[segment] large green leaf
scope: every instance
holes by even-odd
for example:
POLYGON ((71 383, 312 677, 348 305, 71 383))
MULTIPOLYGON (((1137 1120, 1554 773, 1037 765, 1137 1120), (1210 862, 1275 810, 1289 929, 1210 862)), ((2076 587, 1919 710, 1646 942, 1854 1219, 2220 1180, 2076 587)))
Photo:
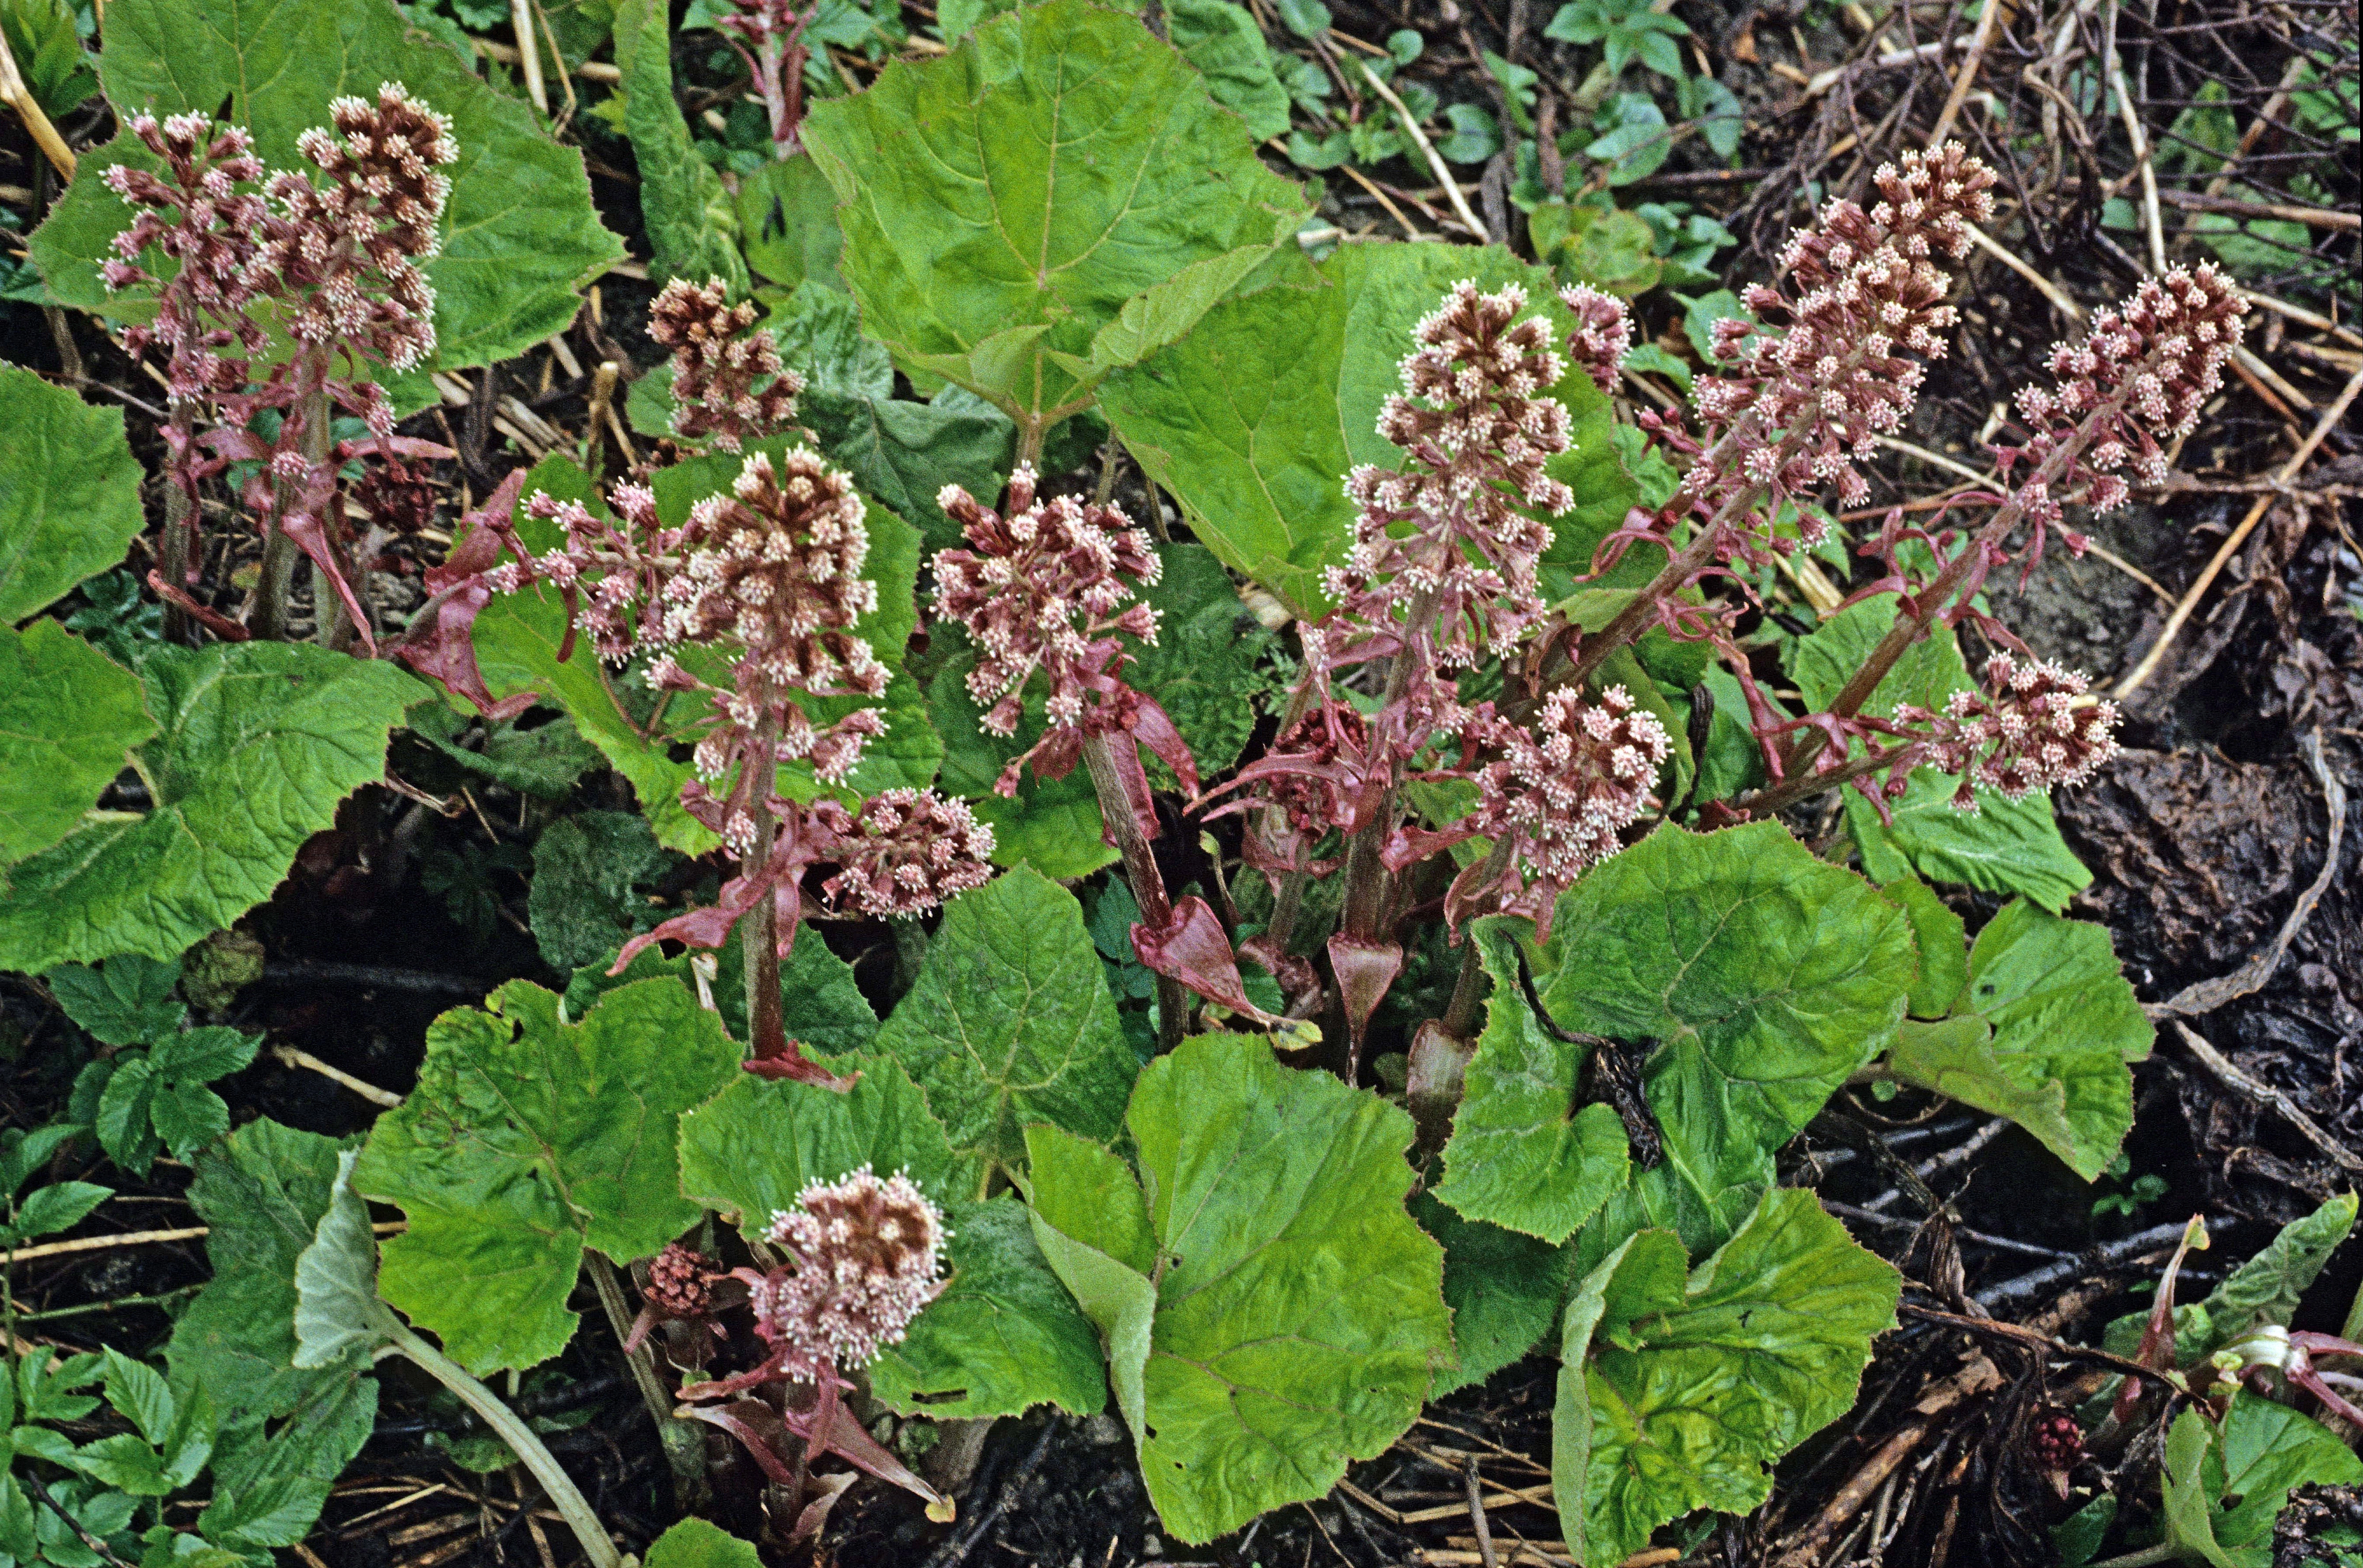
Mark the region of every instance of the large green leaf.
MULTIPOLYGON (((1904 795, 1890 805, 1891 822, 1881 823, 1878 809, 1855 790, 1845 791, 1845 812, 1869 875, 1883 884, 1914 872, 1932 880, 1960 883, 1989 891, 2023 894, 2056 912, 2091 878, 2058 835, 2047 795, 2015 802, 1981 791, 1977 812, 1962 812, 1951 805, 1960 779, 1924 768, 1913 774, 1904 795)), ((1790 669, 1807 702, 1819 708, 1833 700, 1894 621, 1895 600, 1881 596, 1853 606, 1825 621, 1792 648, 1790 669)), ((1949 695, 1973 685, 1952 633, 1941 629, 1906 651, 1864 706, 1866 714, 1884 717, 1902 701, 1941 713, 1949 695)))
POLYGON ((130 751, 155 734, 138 678, 63 629, 54 619, 39 619, 20 632, 0 624, 0 866, 48 847, 69 832, 108 783, 126 766, 130 751))
MULTIPOLYGON (((398 81, 450 120, 458 148, 442 251, 425 266, 437 293, 438 350, 428 368, 484 365, 518 353, 569 326, 580 306, 579 288, 624 256, 620 242, 597 221, 581 154, 556 142, 536 126, 530 106, 485 84, 449 46, 409 26, 391 0, 318 5, 303 0, 119 0, 108 7, 100 80, 117 112, 223 114, 254 132, 257 154, 272 168, 305 168, 295 145, 302 131, 328 122, 328 103, 338 95, 373 95, 381 82, 398 81)), ((115 162, 151 165, 147 150, 128 132, 83 156, 84 168, 32 241, 32 257, 62 303, 122 320, 152 308, 134 295, 109 295, 96 272, 129 213, 97 176, 115 162)))
POLYGON ((336 1478, 369 1437, 376 1408, 377 1386, 365 1356, 349 1356, 306 1370, 295 1368, 296 1264, 327 1207, 340 1149, 337 1141, 262 1119, 247 1124, 195 1157, 190 1203, 211 1229, 205 1243, 213 1275, 176 1322, 165 1354, 175 1383, 200 1387, 216 1413, 217 1433, 213 1462, 214 1497, 203 1522, 207 1538, 259 1546, 287 1545, 307 1531, 336 1478))
POLYGON ((387 1300, 440 1336, 449 1355, 476 1372, 535 1365, 563 1350, 576 1320, 566 1306, 586 1244, 621 1262, 652 1254, 696 1220, 698 1208, 681 1195, 675 1143, 679 1118, 734 1077, 740 1052, 687 988, 666 978, 608 992, 579 1024, 561 1021, 558 995, 525 982, 511 982, 488 996, 485 1009, 453 1009, 431 1025, 416 1088, 375 1124, 353 1180, 366 1193, 403 1206, 411 1228, 385 1246, 382 1286, 387 1300))
MULTIPOLYGON (((1411 329, 1462 276, 1492 290, 1515 281, 1562 334, 1573 324, 1553 293, 1548 274, 1499 250, 1375 244, 1346 247, 1320 267, 1320 287, 1271 287, 1216 306, 1182 339, 1111 375, 1102 395, 1108 418, 1150 476, 1180 499, 1196 534, 1231 567, 1264 584, 1299 615, 1316 616, 1328 607, 1320 574, 1343 559, 1354 513, 1340 485, 1356 462, 1399 466, 1403 454, 1375 434, 1382 399, 1401 389, 1395 365, 1409 349, 1411 329)), ((1614 413, 1582 371, 1574 369, 1552 390, 1575 417, 1575 449, 1550 467, 1577 491, 1577 507, 1558 522, 1547 562, 1562 572, 1588 562, 1593 544, 1622 519, 1635 495, 1609 441, 1614 413)))
POLYGON ((807 154, 774 160, 740 178, 736 210, 745 259, 756 275, 790 288, 810 280, 842 289, 838 265, 843 240, 836 221, 834 191, 807 154))
POLYGON ((943 1295, 918 1316, 903 1342, 889 1348, 871 1370, 872 1393, 900 1411, 963 1418, 1015 1414, 1047 1400, 1077 1414, 1096 1413, 1106 1397, 1096 1335, 1041 1255, 1022 1208, 1006 1198, 979 1201, 981 1162, 956 1150, 901 1064, 881 1054, 853 1053, 835 1058, 832 1068, 859 1076, 847 1094, 741 1073, 717 1098, 682 1119, 682 1190, 737 1219, 747 1235, 760 1239, 775 1211, 790 1209, 807 1183, 834 1181, 858 1167, 904 1172, 948 1213, 950 1279, 943 1295))
POLYGON ((734 200, 714 168, 698 153, 673 95, 669 6, 655 0, 625 0, 616 10, 615 38, 625 100, 622 119, 638 166, 643 218, 653 252, 651 281, 685 278, 700 285, 719 277, 734 299, 747 293, 750 281, 739 248, 739 221, 734 200))
POLYGON ((1079 0, 1053 0, 986 23, 939 60, 891 64, 867 92, 814 105, 803 132, 816 162, 837 190, 846 246, 840 266, 871 330, 891 347, 906 371, 962 384, 1022 421, 1038 423, 1084 399, 1106 366, 1093 361, 1093 339, 1134 298, 1171 281, 1193 264, 1244 250, 1258 260, 1291 235, 1307 208, 1301 189, 1261 166, 1244 125, 1216 104, 1184 60, 1135 19, 1079 0))
POLYGON ((2119 968, 2105 928, 2049 914, 2016 898, 1981 930, 1969 957, 1969 987, 1958 1014, 1939 1023, 1905 1022, 1886 1064, 1897 1077, 2018 1122, 2089 1182, 2113 1161, 2133 1119, 2129 1063, 2147 1057, 2155 1033, 2119 968))
POLYGON ((8 433, 0 446, 0 626, 12 626, 60 597, 85 577, 118 563, 144 522, 139 490, 142 471, 127 445, 121 410, 94 406, 22 367, 0 362, 0 428, 8 433))
MULTIPOLYGON (((1771 1484, 1767 1465, 1851 1407, 1874 1335, 1892 1326, 1902 1281, 1893 1269, 1853 1242, 1808 1191, 1770 1192, 1730 1240, 1692 1271, 1675 1299, 1664 1299, 1655 1273, 1636 1293, 1618 1268, 1590 1341, 1590 1365, 1580 1394, 1562 1381, 1561 1401, 1581 1397, 1589 1403, 1589 1451, 1584 1478, 1586 1563, 1614 1565, 1647 1544, 1654 1528, 1696 1507, 1747 1513, 1765 1498, 1771 1484)), ((1559 1411, 1554 1426, 1582 1420, 1581 1411, 1559 1411)), ((1565 1476, 1559 1496, 1576 1496, 1573 1476, 1565 1476)))
MULTIPOLYGON (((1210 778, 1229 769, 1239 757, 1259 717, 1255 699, 1265 686, 1257 664, 1275 639, 1247 612, 1227 573, 1210 550, 1192 545, 1159 546, 1162 578, 1143 595, 1161 612, 1157 645, 1139 648, 1125 676, 1130 685, 1154 697, 1174 721, 1204 776, 1210 778)), ((1151 777, 1166 788, 1170 775, 1159 771, 1151 777)))
MULTIPOLYGON (((1104 1161, 1048 1160, 1034 1171, 1037 1217, 1059 1236, 1155 1290, 1155 1307, 1136 1413, 1127 1407, 1148 1489, 1168 1530, 1186 1542, 1204 1542, 1273 1507, 1326 1495, 1353 1459, 1375 1456, 1408 1427, 1450 1349, 1448 1313, 1441 1297, 1442 1251, 1403 1210, 1412 1173, 1402 1157, 1414 1131, 1404 1113, 1323 1073, 1284 1069, 1258 1038, 1220 1035, 1193 1039, 1143 1071, 1126 1120, 1138 1151, 1138 1184, 1104 1161)), ((1137 1318, 1101 1321, 1113 1341, 1137 1344, 1137 1318)), ((1106 1301, 1089 1278, 1069 1280, 1088 1310, 1106 1301)), ((1116 1364, 1121 1405, 1127 1371, 1116 1364)), ((1065 1274, 1060 1250, 1045 1249, 1065 1274)))
POLYGON ((1847 1077, 1893 1041, 1917 968, 1906 916, 1855 873, 1817 860, 1775 822, 1698 834, 1666 827, 1599 867, 1561 898, 1550 940, 1539 956, 1537 982, 1546 1006, 1563 1029, 1620 1040, 1663 1041, 1646 1067, 1646 1095, 1664 1133, 1664 1162, 1636 1176, 1585 1232, 1577 1267, 1587 1270, 1628 1233, 1646 1225, 1675 1229, 1694 1252, 1717 1244, 1749 1209, 1769 1173, 1769 1152, 1805 1123, 1847 1077))
POLYGON ((1479 1383, 1521 1358, 1547 1334, 1566 1294, 1571 1250, 1481 1221, 1464 1219, 1429 1192, 1413 1198, 1414 1218, 1445 1248, 1442 1296, 1450 1310, 1457 1366, 1439 1373, 1434 1393, 1436 1397, 1479 1383))
POLYGON ((1123 1032, 1074 895, 1022 865, 949 904, 912 987, 880 1029, 872 1048, 907 1068, 947 1128, 954 1148, 1009 1170, 1023 1167, 1025 1124, 1040 1121, 1102 1140, 1115 1136, 1138 1062, 1123 1032))
POLYGON ((250 643, 156 650, 141 669, 149 710, 161 732, 133 753, 155 804, 145 816, 110 815, 9 869, 13 885, 0 900, 0 967, 33 971, 128 951, 168 960, 269 896, 307 837, 332 825, 338 801, 382 773, 388 733, 422 692, 416 682, 388 663, 360 661, 309 645, 250 643))
POLYGON ((1487 1025, 1465 1070, 1464 1090, 1443 1155, 1445 1174, 1435 1195, 1463 1215, 1558 1243, 1565 1240, 1625 1184, 1630 1165, 1625 1129, 1613 1106, 1577 1103, 1583 1049, 1548 1031, 1529 1008, 1520 987, 1514 936, 1504 921, 1483 923, 1464 939, 1479 942, 1479 956, 1492 983, 1487 1025))
POLYGON ((2166 1542, 2178 1550, 2176 1560, 2213 1568, 2272 1568, 2274 1524, 2294 1486, 2312 1485, 2350 1486, 2363 1480, 2363 1462, 2341 1440, 2312 1419, 2254 1394, 2236 1396, 2220 1429, 2195 1408, 2184 1409, 2169 1429, 2164 1450, 2161 1478, 2166 1542))

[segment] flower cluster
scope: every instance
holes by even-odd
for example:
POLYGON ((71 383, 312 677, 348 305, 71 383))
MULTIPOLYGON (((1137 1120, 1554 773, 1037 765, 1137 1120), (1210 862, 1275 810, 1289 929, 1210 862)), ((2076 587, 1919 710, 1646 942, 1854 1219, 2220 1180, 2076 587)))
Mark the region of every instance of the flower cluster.
POLYGON ((709 439, 725 450, 738 451, 745 441, 786 430, 794 420, 804 378, 782 364, 777 337, 768 329, 749 333, 757 316, 751 301, 728 306, 724 281, 715 277, 702 287, 679 277, 666 284, 649 308, 649 335, 671 352, 674 433, 688 439, 709 439))
POLYGON ((298 150, 327 178, 325 188, 293 170, 271 175, 266 190, 278 211, 253 264, 276 282, 271 292, 295 299, 285 323, 291 337, 314 347, 338 345, 402 372, 416 367, 435 350, 434 291, 417 264, 440 253, 439 226, 451 185, 440 170, 459 158, 449 118, 427 107, 397 83, 382 83, 375 103, 355 96, 339 96, 329 105, 334 131, 314 127, 298 139, 298 150))
POLYGON ((1528 916, 1537 923, 1537 940, 1547 940, 1558 897, 1590 868, 1623 848, 1619 834, 1640 817, 1671 744, 1658 717, 1637 707, 1625 686, 1613 685, 1591 705, 1573 690, 1555 691, 1544 699, 1532 732, 1490 715, 1470 728, 1470 739, 1500 753, 1472 775, 1481 794, 1477 806, 1453 831, 1453 837, 1483 836, 1511 847, 1511 856, 1489 885, 1481 863, 1461 873, 1448 896, 1447 910, 1455 924, 1496 910, 1528 916))
POLYGON ((1559 297, 1578 321, 1565 346, 1569 359, 1588 374, 1603 395, 1614 394, 1619 384, 1620 368, 1631 346, 1631 323, 1628 308, 1621 299, 1578 284, 1562 286, 1559 297))
POLYGON ((1014 734, 1020 717, 1023 687, 1037 668, 1048 679, 1047 717, 1055 728, 1083 724, 1087 701, 1123 654, 1114 633, 1124 632, 1155 646, 1159 612, 1134 598, 1134 584, 1155 585, 1162 567, 1146 535, 1117 507, 1082 504, 1070 496, 1038 501, 1035 470, 1022 463, 1010 477, 1005 515, 988 508, 957 485, 946 485, 937 500, 961 527, 971 549, 946 549, 934 557, 936 612, 964 626, 979 648, 979 662, 967 677, 971 694, 985 709, 983 728, 1000 736, 1014 734))
POLYGON ((895 788, 870 798, 837 828, 843 846, 837 851, 842 870, 822 882, 822 893, 834 907, 849 905, 865 914, 889 918, 918 914, 990 880, 994 838, 991 826, 978 821, 967 801, 908 788, 895 788))
POLYGON ((1940 771, 1963 774, 1953 804, 1961 809, 1975 810, 1977 788, 1990 790, 2013 802, 2057 785, 2081 784, 2117 753, 2114 703, 2087 697, 2088 677, 2047 661, 1995 652, 1981 670, 1985 690, 1955 693, 1939 720, 1921 710, 1899 707, 1898 719, 1935 722, 1936 735, 1925 754, 1940 771))
POLYGON ((2221 386, 2223 368, 2237 350, 2246 306, 2228 277, 2204 261, 2192 270, 2175 269, 2161 279, 2146 280, 2122 307, 2097 312, 2083 340, 2054 346, 2048 363, 2058 388, 2026 387, 2018 394, 2019 408, 2037 434, 2018 457, 2040 466, 2079 434, 2083 445, 2057 481, 2031 480, 2019 494, 2036 526, 2058 522, 2064 504, 2082 504, 2103 511, 2123 505, 2131 494, 2124 473, 2144 485, 2163 484, 2169 462, 2163 446, 2191 433, 2203 402, 2221 386))
POLYGON ((265 335, 245 314, 261 284, 250 271, 260 236, 271 218, 266 202, 251 186, 265 175, 245 128, 216 126, 204 114, 175 115, 161 122, 144 113, 131 117, 127 128, 162 162, 165 178, 122 163, 106 169, 103 180, 138 216, 111 240, 117 257, 104 263, 101 278, 110 293, 130 286, 154 288, 159 310, 152 324, 125 328, 124 346, 135 355, 158 343, 168 351, 167 395, 175 404, 239 391, 250 379, 252 356, 263 350, 265 335), (161 280, 138 264, 142 252, 152 246, 178 266, 170 281, 161 280))
POLYGON ((797 1195, 795 1208, 775 1212, 765 1240, 789 1253, 793 1264, 749 1280, 758 1329, 792 1373, 813 1379, 871 1363, 885 1346, 901 1342, 912 1319, 942 1291, 942 1248, 949 1234, 939 1211, 904 1173, 881 1180, 867 1163, 835 1183, 810 1183, 797 1195))
POLYGON ((693 1318, 705 1316, 711 1310, 714 1284, 723 1273, 716 1260, 675 1241, 663 1248, 649 1266, 649 1282, 643 1296, 649 1306, 668 1318, 693 1318))
POLYGON ((1993 172, 1954 142, 1932 153, 1904 152, 1900 165, 1882 165, 1874 178, 1881 197, 1868 213, 1855 203, 1835 199, 1823 207, 1819 227, 1796 233, 1780 258, 1804 291, 1793 303, 1776 289, 1755 285, 1743 297, 1772 331, 1754 339, 1744 322, 1718 322, 1715 343, 1731 373, 1698 380, 1695 401, 1714 443, 1684 481, 1692 497, 1713 510, 1737 497, 1750 508, 1765 491, 1776 502, 1835 481, 1842 499, 1856 503, 1869 489, 1854 464, 1871 454, 1875 435, 1898 428, 1916 399, 1923 368, 1903 353, 1939 358, 1957 313, 1941 303, 1949 282, 1933 258, 1958 258, 1969 246, 1969 226, 1991 216, 1993 172))
POLYGON ((1548 392, 1566 371, 1544 317, 1518 318, 1527 296, 1515 284, 1487 295, 1465 279, 1414 329, 1416 347, 1400 364, 1403 393, 1388 396, 1377 431, 1409 455, 1401 472, 1359 465, 1346 480, 1346 494, 1359 508, 1346 561, 1327 573, 1326 585, 1349 617, 1383 630, 1402 620, 1401 635, 1434 641, 1435 658, 1446 667, 1476 664, 1481 647, 1503 653, 1542 612, 1536 566, 1553 537, 1548 526, 1525 515, 1521 506, 1555 516, 1572 506, 1572 493, 1545 472, 1549 459, 1570 449, 1570 417, 1548 392))

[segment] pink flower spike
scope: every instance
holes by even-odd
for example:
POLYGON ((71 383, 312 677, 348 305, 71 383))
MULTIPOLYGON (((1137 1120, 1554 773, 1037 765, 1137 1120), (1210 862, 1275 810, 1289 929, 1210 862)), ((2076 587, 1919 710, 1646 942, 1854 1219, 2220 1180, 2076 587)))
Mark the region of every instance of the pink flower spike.
POLYGON ((777 336, 769 329, 752 331, 757 311, 751 301, 728 306, 725 282, 714 277, 702 286, 678 277, 666 284, 650 307, 649 337, 672 352, 675 434, 688 439, 711 439, 717 447, 736 452, 745 441, 790 429, 797 412, 796 397, 805 387, 803 376, 782 365, 777 336))

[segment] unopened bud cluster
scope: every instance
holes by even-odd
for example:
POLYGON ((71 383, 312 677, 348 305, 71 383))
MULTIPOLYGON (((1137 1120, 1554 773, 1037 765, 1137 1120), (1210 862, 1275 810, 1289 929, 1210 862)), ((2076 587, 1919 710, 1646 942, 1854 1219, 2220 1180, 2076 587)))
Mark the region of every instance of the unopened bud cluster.
POLYGON ((724 282, 716 277, 701 286, 678 277, 667 284, 651 305, 648 330, 657 343, 671 350, 674 433, 688 439, 708 439, 725 450, 738 451, 745 441, 784 431, 793 425, 804 380, 783 365, 776 336, 769 330, 752 331, 757 311, 751 301, 729 306, 724 282))
POLYGON ((1159 617, 1155 608, 1135 599, 1136 587, 1155 585, 1163 570, 1147 535, 1118 507, 1082 503, 1071 497, 1039 500, 1036 471, 1021 463, 1010 478, 1004 513, 989 508, 958 485, 946 485, 937 500, 962 528, 970 548, 940 550, 934 558, 936 613, 962 625, 977 645, 980 660, 966 680, 987 731, 1006 737, 1018 727, 1026 685, 1037 670, 1047 679, 1047 718, 1053 729, 1089 727, 1088 697, 1110 698, 1124 655, 1116 632, 1155 645, 1159 617))
POLYGON ((1631 346, 1632 328, 1628 308, 1621 299, 1579 284, 1562 286, 1559 297, 1578 320, 1567 341, 1566 350, 1569 359, 1586 373, 1604 396, 1614 394, 1619 384, 1621 365, 1631 346))
POLYGON ((250 271, 260 239, 271 218, 268 206, 254 185, 265 176, 248 131, 236 126, 217 127, 204 114, 175 115, 162 121, 145 114, 132 117, 127 127, 163 164, 163 177, 128 165, 116 164, 105 171, 103 180, 138 216, 112 239, 116 257, 103 263, 102 279, 110 292, 128 287, 154 288, 159 310, 151 324, 125 328, 124 344, 135 355, 158 343, 168 350, 167 393, 175 403, 242 390, 250 376, 251 357, 264 346, 263 331, 245 315, 260 285, 250 271), (178 266, 170 283, 162 282, 138 264, 143 251, 152 247, 178 266))
POLYGON ((1515 284, 1489 295, 1465 279, 1413 330, 1416 348, 1400 363, 1403 393, 1387 397, 1377 432, 1409 454, 1400 472, 1360 464, 1348 477, 1345 492, 1359 508, 1346 561, 1328 571, 1325 586, 1352 617, 1381 629, 1425 604, 1424 625, 1403 627, 1405 636, 1434 639, 1435 658, 1445 667, 1476 664, 1486 649, 1503 653, 1542 612, 1536 570, 1552 530, 1519 508, 1557 515, 1572 506, 1572 493, 1545 471, 1549 459, 1570 450, 1570 416, 1548 392, 1566 372, 1546 317, 1519 317, 1527 295, 1515 284))
POLYGON ((644 1301, 660 1317, 673 1319, 692 1319, 704 1317, 711 1311, 715 1284, 724 1273, 718 1262, 680 1242, 668 1243, 650 1262, 644 1301))
POLYGON ((902 1342, 911 1320, 945 1288, 939 1276, 947 1231, 939 1210, 904 1173, 881 1180, 867 1163, 835 1183, 812 1182, 797 1195, 795 1207, 773 1213, 765 1240, 791 1254, 793 1267, 772 1271, 751 1284, 750 1297, 759 1330, 792 1373, 810 1379, 867 1365, 887 1346, 902 1342))

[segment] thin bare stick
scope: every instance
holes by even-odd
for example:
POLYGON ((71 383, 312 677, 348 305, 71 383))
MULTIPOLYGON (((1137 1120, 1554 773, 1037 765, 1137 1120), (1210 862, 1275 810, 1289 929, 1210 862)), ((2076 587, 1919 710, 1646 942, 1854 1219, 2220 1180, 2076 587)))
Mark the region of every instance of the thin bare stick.
POLYGON ((2176 1018, 2173 1026, 2187 1047, 2222 1083, 2272 1108, 2344 1170, 2363 1175, 2363 1158, 2324 1131, 2283 1091, 2253 1077, 2235 1065, 2181 1019, 2176 1018))
POLYGON ((1972 242, 2011 268, 2034 286, 2072 323, 2079 323, 2085 317, 2083 308, 2042 273, 1973 225, 1967 231, 1972 242))
POLYGON ((1359 63, 1360 72, 1373 90, 1394 109, 1406 132, 1422 151, 1447 195, 1456 214, 1468 230, 1481 242, 1489 232, 1475 216, 1446 164, 1403 101, 1366 63, 1359 63))
POLYGON ((2002 6, 1991 0, 1983 7, 1967 55, 1959 67, 1947 100, 1925 144, 1931 149, 1942 146, 1974 83, 2000 17, 2002 6))
POLYGON ((2154 579, 2121 557, 2095 543, 2087 540, 2084 551, 2114 567, 2149 590, 2170 608, 2174 603, 2173 595, 2154 579))
POLYGON ((300 1049, 283 1044, 272 1047, 270 1054, 285 1065, 316 1073, 335 1082, 376 1105, 390 1108, 402 1106, 405 1097, 354 1076, 300 1049))
POLYGON ((2164 1002, 2145 1005, 2145 1013, 2153 1018, 2196 1017, 2260 988, 2270 976, 2336 873, 2341 852, 2346 798, 2343 784, 2326 764, 2319 728, 2302 741, 2302 750, 2324 793, 2328 822, 2328 840, 2321 873, 2300 895, 2270 945, 2232 973, 2192 984, 2164 1002))
MULTIPOLYGON (((199 1226, 74 1239, 11 1251, 0 1257, 8 1265, 52 1256, 106 1250, 118 1247, 202 1239, 210 1234, 210 1227, 199 1226)), ((375 1223, 372 1229, 378 1235, 396 1234, 407 1229, 406 1220, 375 1223)))
POLYGON ((76 155, 59 133, 27 84, 3 35, 0 35, 0 99, 17 110, 42 152, 69 183, 73 180, 77 166, 76 155))
POLYGON ((2154 271, 2162 275, 2168 269, 2158 185, 2149 143, 2125 81, 2119 54, 2113 47, 2107 60, 2109 78, 2136 158, 2144 195, 2144 211, 2154 271))
POLYGON ((538 111, 546 117, 549 113, 549 100, 539 57, 540 53, 532 17, 531 0, 511 0, 511 17, 514 33, 518 40, 518 57, 528 97, 538 111))
POLYGON ((1483 1504, 1477 1459, 1472 1453, 1464 1462, 1462 1475, 1468 1513, 1473 1527, 1478 1550, 1484 1568, 1497 1568, 1497 1560, 1483 1504))
MULTIPOLYGON (((2215 577, 2279 497, 2269 493, 2259 496, 2238 526, 2229 534, 2178 604, 2157 639, 2134 670, 2113 689, 2112 695, 2121 702, 2151 679, 2169 648, 2215 577)), ((2363 388, 2363 371, 2357 372, 2289 462, 2279 470, 2275 477, 2282 484, 2291 481, 2345 415, 2363 388)))

